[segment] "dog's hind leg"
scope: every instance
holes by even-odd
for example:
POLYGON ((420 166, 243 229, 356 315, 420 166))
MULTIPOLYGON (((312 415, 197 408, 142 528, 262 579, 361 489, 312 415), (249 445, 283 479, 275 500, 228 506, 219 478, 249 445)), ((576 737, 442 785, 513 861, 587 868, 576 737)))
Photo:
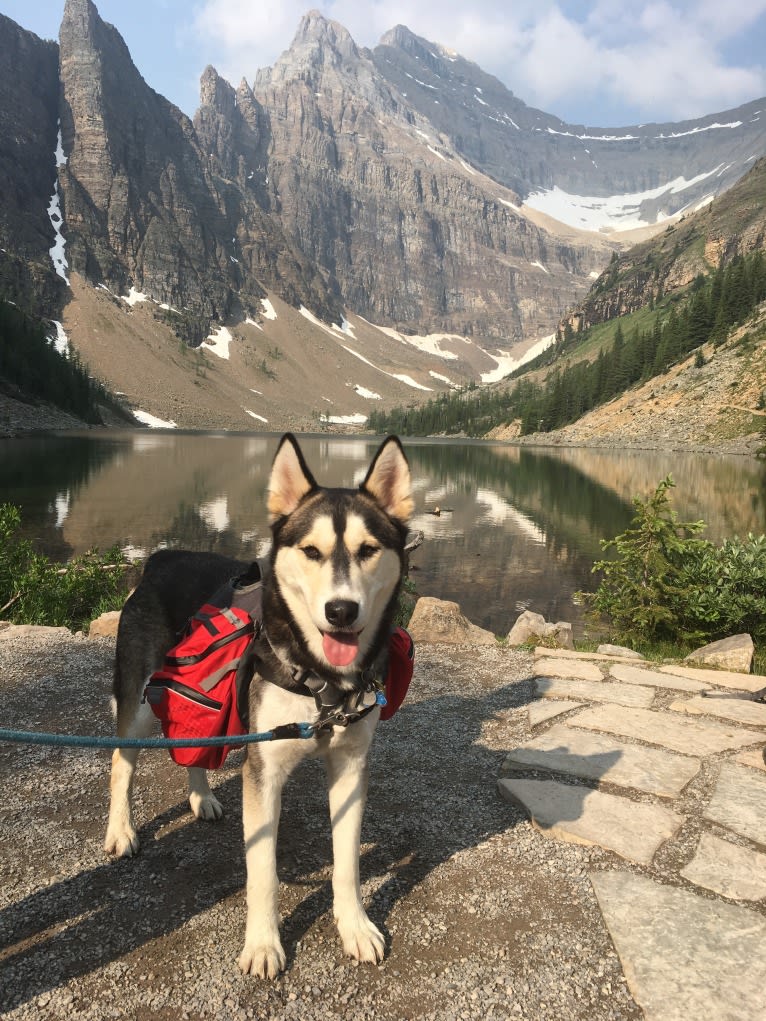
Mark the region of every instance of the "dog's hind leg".
POLYGON ((223 809, 220 803, 211 790, 208 783, 207 772, 204 768, 194 767, 188 767, 188 776, 189 800, 193 814, 199 819, 215 821, 223 816, 223 809))
POLYGON ((333 847, 333 912, 345 952, 356 960, 377 963, 383 959, 385 948, 384 937, 368 917, 362 903, 359 874, 359 861, 361 828, 366 796, 368 771, 365 760, 366 749, 362 754, 344 754, 335 749, 325 760, 328 778, 333 847))
MULTIPOLYGON (((136 766, 140 751, 136 748, 118 748, 113 751, 110 787, 111 793, 108 825, 104 846, 107 853, 128 857, 137 854, 139 844, 132 813, 132 789, 136 766)), ((123 737, 148 737, 154 729, 154 717, 148 705, 139 704, 129 721, 125 720, 125 712, 118 716, 118 736, 123 737)))
MULTIPOLYGON (((147 678, 160 662, 170 639, 164 633, 154 642, 152 634, 156 614, 151 614, 152 589, 142 583, 127 601, 121 615, 117 638, 113 687, 113 704, 118 738, 146 738, 154 732, 156 721, 150 706, 142 698, 147 678)), ((107 853, 128 857, 138 853, 139 843, 132 814, 132 789, 139 752, 138 748, 117 748, 112 755, 110 810, 104 846, 107 853)))

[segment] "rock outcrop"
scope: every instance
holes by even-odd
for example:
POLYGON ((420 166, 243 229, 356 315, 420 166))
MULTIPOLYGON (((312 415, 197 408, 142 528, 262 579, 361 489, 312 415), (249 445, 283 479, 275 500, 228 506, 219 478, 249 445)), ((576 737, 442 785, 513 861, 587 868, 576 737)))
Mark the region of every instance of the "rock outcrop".
POLYGON ((414 642, 440 642, 448 644, 488 645, 495 646, 496 640, 494 635, 472 623, 461 613, 459 604, 432 597, 420 597, 417 602, 407 628, 414 642))
POLYGON ((754 653, 754 644, 752 638, 749 634, 738 634, 706 645, 695 651, 686 657, 686 662, 696 665, 721 668, 725 670, 749 673, 752 668, 754 653))

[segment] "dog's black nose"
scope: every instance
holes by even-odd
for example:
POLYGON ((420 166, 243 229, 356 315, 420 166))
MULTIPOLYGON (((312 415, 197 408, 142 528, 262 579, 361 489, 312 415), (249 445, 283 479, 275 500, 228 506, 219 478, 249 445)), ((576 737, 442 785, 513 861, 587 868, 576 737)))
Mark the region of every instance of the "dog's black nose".
POLYGON ((359 611, 359 605, 356 601, 341 599, 336 600, 328 601, 325 605, 325 616, 329 624, 334 627, 347 627, 355 622, 359 611))

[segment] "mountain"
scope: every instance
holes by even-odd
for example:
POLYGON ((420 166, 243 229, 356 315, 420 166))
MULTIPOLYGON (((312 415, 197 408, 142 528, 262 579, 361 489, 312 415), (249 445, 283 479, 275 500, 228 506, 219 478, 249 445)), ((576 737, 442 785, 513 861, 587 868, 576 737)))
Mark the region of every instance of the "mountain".
POLYGON ((443 395, 415 409, 398 408, 371 416, 371 429, 423 435, 438 431, 554 445, 603 446, 611 448, 692 449, 753 453, 763 449, 766 389, 766 159, 762 159, 719 200, 670 227, 658 237, 615 257, 584 301, 561 321, 556 342, 505 381, 456 395, 443 395))
POLYGON ((610 251, 601 239, 563 238, 532 223, 514 206, 518 197, 461 159, 451 142, 424 117, 417 116, 398 89, 387 82, 368 51, 359 49, 345 29, 314 12, 304 17, 290 49, 270 68, 259 72, 252 90, 243 82, 235 94, 207 71, 205 118, 194 118, 199 133, 223 160, 228 175, 238 173, 243 151, 228 142, 246 120, 261 143, 247 150, 245 171, 269 208, 274 210, 292 242, 336 279, 345 304, 369 320, 408 331, 458 333, 491 340, 507 350, 522 341, 536 340, 548 330, 550 310, 565 305, 585 289, 590 274, 602 266, 610 251))
POLYGON ((303 18, 291 46, 272 67, 234 88, 210 66, 202 76, 199 108, 192 121, 142 80, 117 29, 103 21, 91 0, 66 0, 58 45, 41 40, 0 15, 0 293, 47 318, 61 321, 72 345, 98 375, 136 407, 180 425, 249 427, 253 417, 274 426, 308 427, 324 414, 360 422, 374 399, 384 406, 474 380, 496 378, 547 341, 565 309, 580 301, 611 257, 628 243, 614 227, 660 230, 663 219, 724 192, 766 148, 766 126, 757 103, 691 122, 607 131, 568 125, 528 106, 474 64, 397 26, 372 50, 359 48, 344 27, 312 11, 303 18), (257 413, 248 405, 255 391, 266 404, 257 413))
POLYGON ((556 117, 527 106, 495 78, 456 53, 415 36, 402 25, 384 36, 372 55, 376 67, 391 87, 406 95, 408 108, 445 135, 465 160, 517 194, 527 209, 537 209, 581 229, 627 229, 648 225, 693 207, 730 187, 766 149, 766 100, 760 99, 728 111, 681 123, 646 124, 610 129, 567 124, 556 117))
POLYGON ((42 41, 0 13, 0 249, 0 288, 27 306, 34 306, 51 314, 65 299, 64 289, 54 273, 48 251, 54 239, 47 208, 56 180, 53 158, 58 114, 58 48, 55 43, 42 41))
POLYGON ((640 243, 613 259, 581 304, 569 312, 567 319, 580 328, 607 321, 654 303, 663 296, 685 289, 699 275, 715 269, 721 261, 728 262, 736 255, 745 255, 766 248, 766 158, 750 164, 751 169, 725 193, 693 214, 682 218, 649 241, 640 243))
POLYGON ((60 32, 61 133, 66 162, 59 170, 67 227, 67 252, 71 269, 123 291, 132 283, 164 302, 193 310, 206 319, 223 319, 243 309, 252 309, 268 287, 279 286, 288 300, 307 303, 320 314, 337 314, 341 307, 314 264, 290 245, 276 219, 264 212, 252 196, 221 174, 216 161, 208 156, 189 119, 144 83, 116 29, 102 21, 90 0, 67 0, 60 32))

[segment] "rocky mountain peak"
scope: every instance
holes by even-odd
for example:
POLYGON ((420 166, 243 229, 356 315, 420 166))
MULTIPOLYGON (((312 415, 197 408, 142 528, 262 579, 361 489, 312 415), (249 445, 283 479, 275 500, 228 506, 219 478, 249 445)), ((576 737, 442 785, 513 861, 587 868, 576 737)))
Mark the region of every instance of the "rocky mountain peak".
POLYGON ((127 46, 117 30, 110 24, 102 20, 96 7, 92 0, 65 0, 63 15, 60 30, 60 42, 62 49, 66 48, 72 53, 80 53, 86 58, 97 59, 104 49, 108 48, 115 59, 127 62, 135 74, 139 74, 134 65, 127 46))
POLYGON ((327 18, 317 10, 312 10, 302 17, 293 42, 293 46, 307 43, 325 46, 350 59, 358 57, 358 50, 349 32, 339 23, 327 18))
POLYGON ((381 38, 378 45, 382 47, 391 47, 422 63, 422 65, 434 71, 439 71, 444 60, 454 60, 458 59, 457 55, 443 57, 443 48, 432 43, 417 35, 404 25, 399 24, 384 34, 381 38))
POLYGON ((386 32, 381 38, 379 44, 385 46, 394 46, 406 51, 414 53, 420 51, 424 48, 422 39, 414 34, 411 30, 404 25, 398 24, 393 28, 386 32))
POLYGON ((68 31, 76 31, 80 39, 84 40, 92 36, 99 17, 97 9, 91 0, 65 0, 62 22, 62 31, 66 25, 68 31))
POLYGON ((208 65, 203 72, 200 79, 200 107, 213 107, 222 114, 233 117, 236 104, 235 92, 232 86, 220 76, 214 67, 208 65))
POLYGON ((258 72, 258 84, 268 80, 275 82, 303 78, 312 72, 328 68, 340 68, 359 59, 359 50, 349 32, 340 24, 327 18, 315 9, 303 16, 290 48, 283 53, 272 68, 258 72))

